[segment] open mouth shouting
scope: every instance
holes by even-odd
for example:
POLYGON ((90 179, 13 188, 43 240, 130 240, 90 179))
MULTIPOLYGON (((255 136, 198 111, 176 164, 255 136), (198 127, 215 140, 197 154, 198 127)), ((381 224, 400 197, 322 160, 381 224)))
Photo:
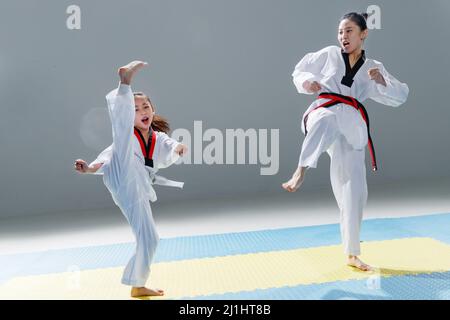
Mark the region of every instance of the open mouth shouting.
POLYGON ((150 120, 148 116, 144 116, 141 120, 141 121, 144 125, 148 125, 150 120))

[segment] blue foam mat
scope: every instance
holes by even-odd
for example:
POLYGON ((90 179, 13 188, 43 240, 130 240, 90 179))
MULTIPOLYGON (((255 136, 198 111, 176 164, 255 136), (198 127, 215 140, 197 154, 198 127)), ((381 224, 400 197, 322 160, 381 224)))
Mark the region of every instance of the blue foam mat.
POLYGON ((450 272, 437 273, 376 278, 369 278, 365 280, 357 280, 339 281, 319 284, 301 285, 289 287, 275 288, 217 295, 199 296, 195 297, 196 300, 450 300, 450 272))
MULTIPOLYGON (((247 232, 162 239, 157 251, 154 262, 175 261, 189 259, 283 250, 333 245, 341 243, 338 223, 327 225, 247 232)), ((134 251, 134 243, 118 244, 38 252, 32 253, 0 256, 0 283, 17 276, 33 275, 68 271, 71 266, 75 266, 81 270, 125 266, 134 251)), ((361 237, 362 241, 386 240, 413 237, 429 237, 450 244, 450 213, 411 217, 363 220, 361 237)))

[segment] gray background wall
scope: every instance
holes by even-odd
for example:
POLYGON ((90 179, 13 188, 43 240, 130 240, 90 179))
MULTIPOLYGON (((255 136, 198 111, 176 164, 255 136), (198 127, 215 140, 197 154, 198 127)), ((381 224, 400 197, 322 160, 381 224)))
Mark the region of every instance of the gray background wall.
MULTIPOLYGON (((447 78, 450 71, 448 34, 450 29, 450 2, 446 0, 420 1, 327 1, 221 0, 95 1, 9 0, 0 3, 0 148, 1 152, 0 183, 0 216, 22 215, 105 208, 115 206, 100 177, 76 175, 71 166, 77 157, 92 160, 100 148, 110 143, 110 127, 106 112, 104 95, 117 84, 116 68, 135 58, 150 61, 151 68, 139 75, 134 88, 150 93, 159 113, 170 119, 172 127, 192 129, 194 120, 202 120, 205 128, 280 128, 280 170, 276 176, 259 176, 260 165, 187 165, 170 167, 163 174, 186 182, 184 191, 158 188, 159 202, 197 200, 259 193, 263 195, 283 192, 279 185, 289 177, 296 165, 302 140, 299 118, 313 97, 297 95, 290 76, 295 65, 304 54, 335 43, 338 18, 348 11, 362 11, 372 4, 381 6, 382 29, 372 31, 366 44, 367 56, 383 62, 390 72, 410 86, 410 96, 406 105, 396 109, 370 102, 366 103, 373 125, 373 135, 382 169, 376 174, 368 173, 369 184, 381 184, 396 180, 420 179, 449 176, 450 151, 448 139, 450 135, 447 78), (80 5, 82 14, 82 30, 71 31, 66 28, 66 8, 72 4, 80 5)), ((329 160, 324 155, 317 169, 308 178, 305 188, 311 189, 329 186, 329 160)))

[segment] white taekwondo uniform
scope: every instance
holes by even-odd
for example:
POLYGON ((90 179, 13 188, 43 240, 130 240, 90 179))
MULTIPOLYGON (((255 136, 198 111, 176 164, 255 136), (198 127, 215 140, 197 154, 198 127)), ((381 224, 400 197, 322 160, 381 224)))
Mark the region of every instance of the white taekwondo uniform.
POLYGON ((176 162, 179 157, 175 150, 179 143, 163 132, 153 132, 147 146, 138 130, 134 128, 135 110, 134 96, 130 86, 121 84, 118 89, 111 91, 106 97, 112 125, 113 144, 103 151, 90 165, 101 163, 103 164, 95 174, 102 174, 104 183, 110 192, 114 201, 121 210, 132 228, 133 233, 136 239, 136 252, 126 266, 122 279, 122 283, 130 286, 141 287, 145 286, 150 273, 150 268, 159 240, 151 210, 150 201, 154 202, 157 198, 152 185, 157 184, 182 188, 184 183, 168 180, 155 174, 159 169, 167 167, 176 162))
POLYGON ((298 165, 302 167, 316 168, 318 159, 322 153, 327 152, 331 158, 330 175, 332 188, 340 210, 341 232, 345 253, 351 255, 360 255, 360 228, 364 206, 367 201, 367 189, 364 147, 368 144, 371 150, 373 170, 376 170, 376 162, 370 137, 367 114, 361 103, 368 99, 394 107, 399 106, 405 102, 408 96, 409 90, 407 85, 400 82, 386 71, 382 63, 371 59, 366 59, 364 50, 358 62, 351 68, 348 55, 336 46, 329 46, 317 52, 308 54, 297 64, 293 73, 293 81, 299 93, 310 94, 302 87, 305 81, 316 81, 322 86, 322 94, 311 104, 303 116, 302 130, 306 135, 303 143, 298 165), (368 73, 369 68, 378 68, 386 82, 386 86, 377 83, 369 78, 368 73))

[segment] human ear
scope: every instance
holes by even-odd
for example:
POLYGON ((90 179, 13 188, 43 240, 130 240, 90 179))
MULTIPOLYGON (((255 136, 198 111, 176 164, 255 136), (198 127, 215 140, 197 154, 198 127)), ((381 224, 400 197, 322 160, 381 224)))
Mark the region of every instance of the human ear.
POLYGON ((368 34, 368 30, 364 30, 361 34, 361 40, 365 40, 367 38, 368 34))

